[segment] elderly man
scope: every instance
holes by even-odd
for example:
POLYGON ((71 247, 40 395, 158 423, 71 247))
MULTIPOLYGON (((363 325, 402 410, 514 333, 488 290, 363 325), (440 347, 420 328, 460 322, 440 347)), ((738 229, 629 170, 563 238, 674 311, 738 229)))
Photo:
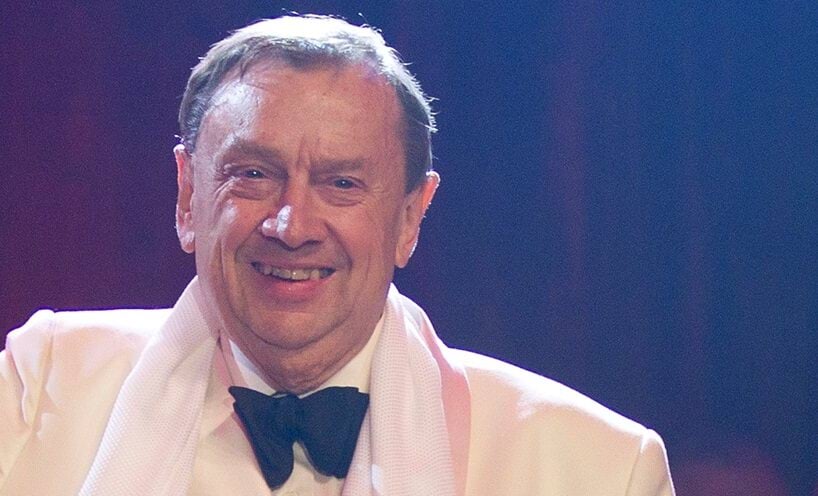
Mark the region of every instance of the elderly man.
POLYGON ((166 495, 194 494, 407 495, 598 495, 665 496, 673 494, 662 442, 655 433, 554 382, 482 356, 449 349, 438 340, 425 313, 391 286, 394 268, 406 265, 416 244, 421 221, 440 181, 431 168, 430 136, 434 125, 428 102, 417 83, 376 31, 323 17, 287 17, 255 23, 216 44, 193 70, 180 108, 181 143, 174 150, 178 171, 177 229, 182 249, 195 255, 197 274, 172 310, 118 310, 94 312, 37 312, 25 326, 11 333, 0 366, 0 490, 1 494, 166 495))

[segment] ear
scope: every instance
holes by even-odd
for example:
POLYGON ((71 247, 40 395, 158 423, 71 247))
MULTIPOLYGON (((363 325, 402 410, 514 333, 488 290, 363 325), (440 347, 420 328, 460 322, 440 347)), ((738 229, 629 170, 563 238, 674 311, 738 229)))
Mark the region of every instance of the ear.
POLYGON ((440 182, 440 177, 435 171, 429 171, 421 185, 407 195, 402 209, 400 231, 395 256, 395 265, 400 268, 405 267, 412 255, 418 240, 421 223, 440 182))
POLYGON ((191 204, 193 192, 193 177, 192 158, 183 145, 181 144, 175 146, 173 150, 177 168, 177 176, 178 194, 176 208, 176 228, 177 234, 182 250, 189 254, 195 252, 195 236, 191 208, 191 204))

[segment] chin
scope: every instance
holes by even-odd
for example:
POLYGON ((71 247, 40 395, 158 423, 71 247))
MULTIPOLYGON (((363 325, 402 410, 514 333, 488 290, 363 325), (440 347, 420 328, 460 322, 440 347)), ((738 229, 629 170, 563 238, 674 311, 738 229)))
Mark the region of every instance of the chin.
POLYGON ((291 315, 290 318, 284 317, 277 319, 274 324, 269 322, 251 322, 247 327, 250 332, 256 339, 268 345, 282 349, 295 350, 305 347, 323 338, 327 333, 322 324, 310 319, 299 318, 291 315))

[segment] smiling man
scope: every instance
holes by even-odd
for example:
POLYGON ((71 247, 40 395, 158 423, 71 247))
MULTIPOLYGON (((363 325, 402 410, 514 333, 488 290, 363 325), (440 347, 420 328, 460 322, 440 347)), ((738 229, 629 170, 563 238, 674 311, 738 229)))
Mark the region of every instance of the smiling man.
POLYGON ((166 495, 190 494, 413 495, 600 495, 665 496, 673 494, 662 441, 655 433, 550 380, 476 354, 449 349, 439 341, 425 313, 391 286, 394 268, 407 265, 418 238, 420 225, 440 180, 431 167, 432 114, 421 88, 377 32, 336 19, 306 16, 261 21, 214 45, 191 74, 180 110, 181 143, 174 150, 178 172, 177 230, 182 249, 195 255, 197 274, 172 310, 120 310, 97 312, 38 312, 26 325, 10 334, 0 365, 0 494, 166 495))
POLYGON ((428 172, 407 194, 400 108, 392 88, 383 82, 376 69, 362 62, 323 61, 295 69, 286 59, 257 61, 238 77, 238 69, 229 72, 213 94, 197 136, 176 148, 180 187, 178 226, 184 249, 195 254, 197 268, 207 306, 219 310, 211 318, 265 374, 275 389, 303 393, 321 385, 364 347, 381 316, 395 265, 405 266, 415 243, 422 216, 439 182, 436 173, 428 172))

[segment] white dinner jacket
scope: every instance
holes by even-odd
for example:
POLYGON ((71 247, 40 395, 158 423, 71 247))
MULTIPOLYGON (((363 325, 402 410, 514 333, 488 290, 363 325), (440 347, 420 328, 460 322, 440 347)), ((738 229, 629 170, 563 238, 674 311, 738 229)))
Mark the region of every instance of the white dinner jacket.
MULTIPOLYGON (((499 361, 473 353, 450 350, 467 373, 470 415, 466 493, 471 496, 673 496, 664 445, 656 433, 611 411, 563 385, 499 361)), ((41 311, 8 336, 6 349, 0 356, 0 495, 76 495, 91 466, 120 388, 150 336, 168 319, 171 310, 110 310, 106 311, 59 312, 41 311)), ((247 485, 233 494, 271 494, 265 488, 248 444, 240 448, 245 458, 224 477, 247 485)), ((215 369, 206 398, 205 415, 232 415, 219 411, 232 403, 225 400, 226 385, 220 384, 215 369)))

